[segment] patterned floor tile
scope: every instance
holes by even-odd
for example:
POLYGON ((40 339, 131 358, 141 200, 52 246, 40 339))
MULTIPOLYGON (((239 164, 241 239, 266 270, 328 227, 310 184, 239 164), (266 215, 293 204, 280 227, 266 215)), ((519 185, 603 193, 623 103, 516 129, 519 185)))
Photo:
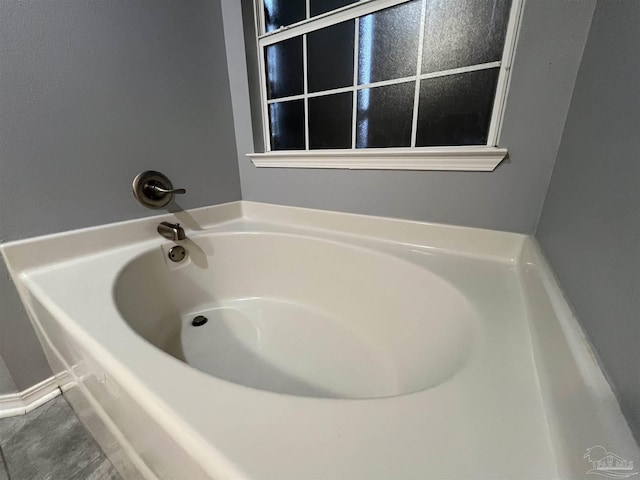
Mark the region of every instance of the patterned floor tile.
POLYGON ((8 474, 6 468, 3 457, 2 451, 0 451, 0 480, 9 480, 8 474))
POLYGON ((102 451, 80 422, 62 395, 26 415, 0 419, 0 443, 10 480, 55 480, 78 479, 106 480, 119 479, 116 473, 109 473, 109 467, 113 468, 102 451))

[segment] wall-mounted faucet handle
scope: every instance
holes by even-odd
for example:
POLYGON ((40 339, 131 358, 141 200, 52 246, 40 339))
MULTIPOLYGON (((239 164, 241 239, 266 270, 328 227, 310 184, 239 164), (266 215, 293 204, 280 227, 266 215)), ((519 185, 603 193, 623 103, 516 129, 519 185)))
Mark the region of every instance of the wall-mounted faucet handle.
POLYGON ((156 171, 145 171, 136 176, 133 182, 133 193, 137 200, 146 207, 157 209, 162 208, 169 204, 173 199, 175 194, 182 194, 186 193, 186 189, 182 188, 174 189, 172 183, 166 175, 156 171))
POLYGON ((161 186, 151 182, 147 182, 143 188, 150 193, 157 196, 162 196, 170 194, 185 194, 187 190, 183 188, 173 189, 166 189, 161 186))

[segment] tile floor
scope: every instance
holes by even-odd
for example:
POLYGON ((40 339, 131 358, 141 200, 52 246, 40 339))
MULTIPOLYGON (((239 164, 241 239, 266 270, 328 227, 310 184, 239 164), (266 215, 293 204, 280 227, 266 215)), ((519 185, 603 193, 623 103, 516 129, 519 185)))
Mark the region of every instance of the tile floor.
POLYGON ((0 419, 0 480, 122 480, 119 475, 63 397, 59 396, 26 415, 0 419))

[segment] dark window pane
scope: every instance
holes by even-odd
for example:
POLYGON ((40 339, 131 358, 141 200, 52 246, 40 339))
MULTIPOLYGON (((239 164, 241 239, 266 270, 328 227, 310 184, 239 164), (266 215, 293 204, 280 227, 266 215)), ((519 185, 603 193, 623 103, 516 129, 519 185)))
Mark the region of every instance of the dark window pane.
POLYGON ((510 7, 511 0, 427 0, 422 68, 422 72, 426 73, 501 60, 510 7))
POLYGON ((352 20, 310 33, 307 39, 308 57, 307 61, 308 69, 308 86, 310 92, 314 92, 353 85, 353 78, 355 31, 355 21, 352 20))
POLYGON ((334 10, 347 5, 354 3, 359 0, 310 0, 310 15, 313 17, 329 11, 334 10))
POLYGON ((302 37, 296 37, 266 47, 265 52, 267 91, 268 99, 277 98, 301 94, 303 93, 303 60, 302 37))
POLYGON ((411 140, 412 117, 414 97, 415 82, 403 83, 367 89, 363 89, 358 92, 357 119, 357 148, 395 147, 410 146, 411 140))
POLYGON ((416 146, 480 145, 486 144, 498 77, 499 68, 484 70, 421 80, 420 91, 416 146))
POLYGON ((273 103, 269 105, 269 115, 271 138, 271 150, 299 150, 305 148, 304 107, 303 99, 285 102, 273 103))
POLYGON ((264 0, 265 27, 267 32, 276 30, 282 26, 290 25, 306 18, 306 0, 264 0))
POLYGON ((385 80, 394 79, 416 75, 421 7, 421 2, 416 0, 361 17, 359 29, 359 39, 358 80, 361 85, 385 80))
POLYGON ((352 138, 352 126, 353 96, 352 92, 317 97, 313 97, 308 100, 309 112, 309 145, 310 149, 340 148, 351 148, 352 138))

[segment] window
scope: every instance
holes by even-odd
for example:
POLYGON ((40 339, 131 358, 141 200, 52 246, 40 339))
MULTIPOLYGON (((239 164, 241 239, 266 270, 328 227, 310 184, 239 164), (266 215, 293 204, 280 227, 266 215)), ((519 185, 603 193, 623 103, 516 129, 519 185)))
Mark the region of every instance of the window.
POLYGON ((256 7, 266 153, 251 155, 256 166, 289 166, 327 168, 382 168, 464 170, 491 170, 506 156, 506 149, 497 147, 512 55, 522 2, 517 0, 256 0, 256 7))

